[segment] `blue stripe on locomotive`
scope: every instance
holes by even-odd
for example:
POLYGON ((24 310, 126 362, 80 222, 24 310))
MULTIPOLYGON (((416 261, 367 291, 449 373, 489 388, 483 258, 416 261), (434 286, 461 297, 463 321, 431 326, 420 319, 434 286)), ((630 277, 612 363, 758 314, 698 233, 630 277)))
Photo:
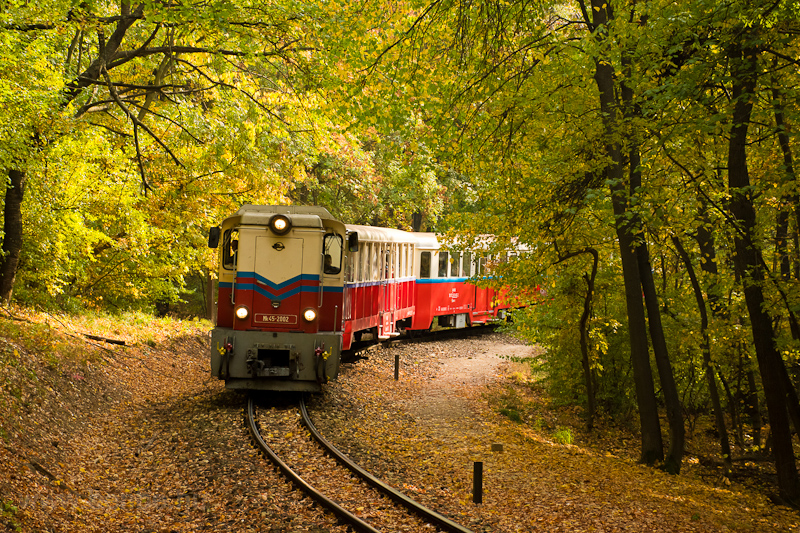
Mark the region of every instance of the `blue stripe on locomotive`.
MULTIPOLYGON (((241 290, 246 291, 251 290, 267 298, 282 300, 303 292, 319 292, 319 275, 307 274, 302 274, 280 283, 276 283, 254 272, 241 272, 237 274, 235 285, 237 290, 241 290), (304 281, 316 282, 316 284, 308 285, 302 285, 304 281), (257 284, 253 282, 253 277, 259 283, 263 285, 257 284)), ((339 293, 343 292, 342 286, 323 286, 323 292, 328 293, 339 293)), ((235 284, 228 282, 220 282, 219 288, 231 288, 235 284)))

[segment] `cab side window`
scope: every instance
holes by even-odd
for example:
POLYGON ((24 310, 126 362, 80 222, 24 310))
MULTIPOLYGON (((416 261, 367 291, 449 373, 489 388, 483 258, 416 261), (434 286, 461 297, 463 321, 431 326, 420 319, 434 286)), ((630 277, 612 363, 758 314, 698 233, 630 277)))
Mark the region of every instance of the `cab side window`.
POLYGON ((239 233, 238 230, 226 230, 223 235, 222 258, 222 267, 228 270, 232 270, 236 268, 238 256, 239 233))
POLYGON ((323 270, 325 274, 339 274, 341 271, 341 265, 343 250, 343 240, 342 236, 335 233, 328 233, 324 235, 323 248, 323 270))

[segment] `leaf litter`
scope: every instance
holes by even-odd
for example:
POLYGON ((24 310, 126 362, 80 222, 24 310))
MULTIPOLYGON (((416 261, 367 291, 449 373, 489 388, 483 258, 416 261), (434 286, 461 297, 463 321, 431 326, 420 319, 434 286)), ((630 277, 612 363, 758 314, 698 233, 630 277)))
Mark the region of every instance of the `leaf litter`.
MULTIPOLYGON (((230 391, 208 374, 208 324, 148 319, 126 325, 108 321, 96 323, 17 310, 14 318, 0 317, 0 456, 0 527, 23 532, 208 532, 339 533, 348 530, 289 484, 253 447, 243 423, 244 395, 230 391), (76 335, 76 331, 124 340, 126 345, 104 345, 76 335)), ((638 464, 622 451, 635 446, 635 439, 614 449, 560 444, 532 425, 515 423, 499 413, 493 400, 510 386, 521 386, 501 356, 523 356, 533 350, 507 337, 495 337, 404 345, 372 350, 366 360, 344 366, 342 376, 311 401, 312 417, 324 435, 366 468, 423 503, 478 532, 561 531, 798 531, 798 514, 771 503, 762 492, 744 486, 713 483, 691 472, 674 477, 638 464), (472 462, 484 462, 484 504, 472 504, 472 462), (398 349, 401 362, 400 381, 393 380, 394 355, 398 349)), ((542 416, 558 417, 542 405, 542 416)))
MULTIPOLYGON (((625 454, 581 443, 561 444, 546 430, 537 429, 537 424, 516 423, 499 413, 497 399, 512 389, 523 390, 527 387, 512 359, 534 356, 537 349, 497 333, 488 337, 404 345, 372 351, 368 360, 355 363, 318 399, 312 415, 321 431, 363 466, 416 499, 478 532, 554 531, 798 531, 798 513, 774 504, 762 493, 745 486, 710 483, 687 465, 682 475, 675 476, 635 463, 636 438, 628 434, 625 454), (472 503, 473 463, 483 462, 483 504, 472 503), (394 382, 394 359, 399 350, 400 380, 394 382)), ((569 423, 542 400, 538 408, 551 427, 569 423)))

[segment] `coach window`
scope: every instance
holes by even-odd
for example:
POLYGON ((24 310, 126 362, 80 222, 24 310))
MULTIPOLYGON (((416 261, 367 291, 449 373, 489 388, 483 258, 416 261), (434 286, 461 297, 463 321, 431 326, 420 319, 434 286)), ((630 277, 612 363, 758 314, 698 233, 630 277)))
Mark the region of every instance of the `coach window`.
POLYGON ((238 230, 226 230, 223 235, 222 258, 222 262, 223 268, 230 270, 235 268, 237 263, 239 236, 238 230))
POLYGON ((371 281, 371 263, 372 243, 366 243, 363 248, 363 258, 362 281, 371 281))
POLYGON ((420 268, 420 279, 427 279, 431 277, 431 251, 425 251, 421 253, 420 268))
POLYGON ((448 252, 439 252, 439 259, 438 278, 446 278, 448 271, 448 252))
POLYGON ((460 264, 461 254, 458 252, 452 252, 450 255, 450 262, 451 264, 450 269, 450 273, 451 277, 459 277, 460 264))
POLYGON ((361 265, 359 275, 359 281, 363 282, 369 280, 369 265, 370 243, 362 243, 359 250, 360 258, 361 265))
POLYGON ((381 279, 382 273, 382 252, 381 247, 379 243, 375 243, 372 252, 373 252, 372 257, 372 280, 377 281, 381 279))
POLYGON ((353 259, 352 254, 344 257, 344 282, 353 282, 353 259))
POLYGON ((323 269, 325 274, 339 274, 341 271, 341 264, 343 248, 343 240, 342 236, 335 233, 327 233, 324 237, 323 246, 324 262, 323 269))
POLYGON ((470 277, 472 274, 471 270, 472 262, 472 256, 470 252, 464 252, 462 260, 462 264, 463 276, 470 277))
POLYGON ((373 261, 372 270, 372 281, 379 281, 381 278, 381 247, 379 243, 374 243, 372 251, 372 263, 373 261))
POLYGON ((360 263, 359 252, 353 252, 346 255, 346 259, 347 271, 346 270, 347 281, 352 282, 358 281, 358 274, 360 263))

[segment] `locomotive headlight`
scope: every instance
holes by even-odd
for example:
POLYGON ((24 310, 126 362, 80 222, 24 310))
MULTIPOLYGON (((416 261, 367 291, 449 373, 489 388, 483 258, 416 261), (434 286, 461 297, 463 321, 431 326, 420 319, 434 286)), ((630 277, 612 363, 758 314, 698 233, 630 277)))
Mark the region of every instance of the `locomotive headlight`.
POLYGON ((247 307, 245 306, 238 306, 235 310, 234 312, 237 318, 241 320, 245 320, 249 315, 249 311, 247 307))
POLYGON ((291 228, 291 221, 286 215, 277 214, 272 216, 269 222, 269 225, 273 233, 279 235, 283 235, 287 233, 291 228))
POLYGON ((308 322, 312 322, 316 319, 317 315, 317 313, 314 309, 310 308, 307 308, 303 313, 303 318, 308 322))

